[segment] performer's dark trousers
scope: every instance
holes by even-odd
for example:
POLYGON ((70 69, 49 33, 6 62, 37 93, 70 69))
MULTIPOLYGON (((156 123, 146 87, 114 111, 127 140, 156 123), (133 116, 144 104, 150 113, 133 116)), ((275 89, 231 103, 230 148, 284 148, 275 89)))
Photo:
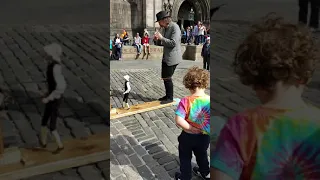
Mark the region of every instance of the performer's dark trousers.
POLYGON ((128 101, 129 93, 125 93, 124 95, 123 102, 128 103, 128 101))
POLYGON ((310 1, 311 7, 311 13, 310 15, 309 26, 313 28, 319 28, 319 11, 320 1, 318 0, 299 0, 299 22, 305 24, 307 24, 308 22, 308 6, 310 1))
POLYGON ((210 55, 206 55, 208 56, 204 56, 203 59, 203 69, 205 69, 209 71, 210 69, 210 55))
POLYGON ((58 115, 58 110, 62 101, 62 98, 58 99, 56 99, 52 101, 50 101, 46 104, 44 114, 43 116, 41 125, 43 126, 47 126, 48 125, 49 117, 50 119, 50 123, 49 127, 50 131, 52 131, 56 130, 57 119, 58 115))
POLYGON ((166 63, 162 62, 162 72, 161 77, 163 78, 164 82, 165 89, 166 91, 166 95, 167 99, 169 99, 173 100, 173 86, 172 77, 174 73, 177 66, 177 65, 168 66, 166 63))
POLYGON ((210 135, 198 134, 190 134, 183 131, 182 132, 178 138, 179 146, 178 145, 180 164, 181 180, 191 180, 192 176, 192 168, 191 164, 192 156, 192 152, 193 152, 196 158, 197 165, 199 166, 199 170, 201 174, 205 176, 209 174, 210 173, 208 157, 207 153, 207 149, 209 148, 210 139, 210 135))

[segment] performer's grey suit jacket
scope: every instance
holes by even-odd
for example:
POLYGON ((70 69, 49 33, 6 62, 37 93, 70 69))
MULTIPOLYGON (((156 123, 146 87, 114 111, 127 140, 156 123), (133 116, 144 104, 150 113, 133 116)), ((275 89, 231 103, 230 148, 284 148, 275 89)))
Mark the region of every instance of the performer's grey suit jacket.
POLYGON ((175 65, 179 64, 182 60, 181 43, 181 31, 179 27, 176 23, 172 22, 171 22, 167 28, 164 28, 163 33, 163 37, 161 40, 163 47, 164 45, 163 51, 163 55, 162 62, 166 63, 169 66, 175 65))

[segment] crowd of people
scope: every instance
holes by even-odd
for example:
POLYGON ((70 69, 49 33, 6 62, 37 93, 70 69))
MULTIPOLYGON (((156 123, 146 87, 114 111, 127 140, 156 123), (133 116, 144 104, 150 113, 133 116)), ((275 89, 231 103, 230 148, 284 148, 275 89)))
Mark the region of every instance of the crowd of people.
MULTIPOLYGON (((156 40, 152 36, 151 38, 150 34, 147 29, 144 29, 144 31, 142 35, 140 33, 136 33, 135 36, 131 37, 130 36, 128 32, 124 29, 123 29, 121 34, 115 34, 114 40, 110 40, 110 58, 113 60, 122 60, 122 50, 123 46, 132 46, 136 47, 136 50, 137 56, 141 54, 142 53, 149 55, 150 55, 150 43, 153 42, 153 44, 158 45, 156 40)), ((194 26, 190 26, 181 29, 181 43, 191 45, 191 44, 198 45, 204 45, 206 42, 208 37, 210 37, 210 28, 207 28, 202 22, 198 21, 194 26)))
POLYGON ((210 36, 210 24, 207 28, 201 21, 198 21, 196 25, 195 23, 195 26, 190 26, 186 27, 186 29, 183 28, 182 31, 182 37, 181 41, 182 43, 190 45, 191 44, 200 45, 205 43, 206 39, 206 38, 210 36))

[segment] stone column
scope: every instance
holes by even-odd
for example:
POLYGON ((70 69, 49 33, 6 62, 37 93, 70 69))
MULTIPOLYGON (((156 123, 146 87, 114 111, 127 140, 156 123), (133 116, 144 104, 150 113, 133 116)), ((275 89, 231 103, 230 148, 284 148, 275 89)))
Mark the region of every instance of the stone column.
POLYGON ((142 15, 144 16, 143 19, 144 19, 143 24, 143 28, 147 28, 151 35, 154 33, 155 29, 159 27, 158 23, 155 23, 156 19, 156 13, 157 13, 162 10, 162 0, 143 0, 143 7, 144 5, 145 13, 142 15))

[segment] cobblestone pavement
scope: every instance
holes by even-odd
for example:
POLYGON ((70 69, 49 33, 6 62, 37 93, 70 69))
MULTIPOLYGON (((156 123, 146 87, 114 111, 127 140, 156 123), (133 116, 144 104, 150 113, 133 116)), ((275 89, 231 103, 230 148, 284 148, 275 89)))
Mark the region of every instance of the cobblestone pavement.
MULTIPOLYGON (((8 27, 2 26, 0 29, 0 81, 1 87, 13 97, 15 104, 8 104, 8 110, 0 121, 6 146, 33 146, 38 145, 38 139, 40 126, 41 116, 43 112, 44 106, 41 102, 41 92, 45 89, 45 71, 47 64, 41 56, 41 51, 44 45, 53 42, 59 42, 63 47, 65 57, 63 59, 64 69, 63 69, 68 85, 65 95, 64 101, 60 109, 60 115, 59 119, 58 130, 64 140, 71 138, 78 138, 101 132, 109 132, 109 113, 108 115, 109 89, 108 85, 109 79, 109 73, 107 60, 109 55, 107 41, 108 25, 70 25, 68 26, 24 26, 8 27)), ((109 179, 109 161, 100 162, 100 163, 64 170, 59 172, 27 178, 30 180, 51 179, 68 180, 91 180, 95 179, 100 180, 109 179)))
MULTIPOLYGON (((179 171, 178 144, 177 137, 182 131, 174 124, 174 111, 176 107, 173 106, 128 117, 111 120, 110 130, 111 132, 111 163, 110 165, 111 179, 117 180, 128 179, 140 179, 151 180, 155 179, 164 180, 169 180, 173 176, 175 172, 179 171)), ((111 104, 116 107, 120 107, 122 103, 123 81, 123 76, 127 74, 131 77, 132 94, 129 97, 129 102, 131 105, 155 100, 163 96, 164 90, 163 84, 160 78, 160 61, 153 61, 144 63, 140 61, 113 61, 111 64, 111 74, 110 78, 112 94, 112 99, 111 104), (135 66, 132 68, 127 65, 132 64, 141 64, 139 69, 135 66), (120 69, 121 65, 126 68, 120 69)), ((174 80, 174 87, 175 97, 179 98, 188 95, 188 91, 183 87, 182 78, 186 72, 186 68, 195 65, 201 66, 201 63, 195 62, 185 61, 178 66, 173 78, 174 80)), ((194 176, 194 180, 199 179, 194 176)))
MULTIPOLYGON (((296 22, 294 19, 297 13, 297 9, 293 9, 296 5, 296 1, 288 2, 290 1, 282 1, 282 3, 274 1, 270 1, 262 0, 258 1, 248 0, 242 1, 238 3, 234 1, 228 0, 230 7, 226 6, 221 12, 218 12, 214 19, 218 19, 217 21, 213 20, 211 23, 212 35, 212 47, 211 51, 212 57, 211 89, 210 89, 212 101, 211 102, 213 115, 222 117, 226 119, 238 112, 250 107, 256 106, 260 103, 251 89, 241 84, 240 82, 231 69, 231 63, 233 59, 235 50, 248 31, 248 23, 238 23, 244 19, 249 22, 256 20, 252 18, 260 17, 266 14, 266 12, 278 11, 280 14, 286 11, 284 16, 286 20, 296 22), (257 7, 259 10, 247 8, 251 13, 251 20, 248 16, 244 17, 249 14, 242 7, 248 6, 253 7, 257 7), (288 6, 279 6, 286 2, 288 6), (229 12, 232 13, 228 15, 224 12, 229 12), (225 19, 227 21, 221 21, 221 19, 225 19), (238 10, 234 7, 239 6, 238 10)), ((312 82, 308 86, 303 96, 306 100, 316 105, 320 105, 320 74, 319 69, 315 72, 312 82)), ((211 122, 211 126, 215 126, 215 122, 211 122)), ((319 38, 317 34, 314 38, 319 38)), ((218 5, 221 2, 217 2, 218 5)))

